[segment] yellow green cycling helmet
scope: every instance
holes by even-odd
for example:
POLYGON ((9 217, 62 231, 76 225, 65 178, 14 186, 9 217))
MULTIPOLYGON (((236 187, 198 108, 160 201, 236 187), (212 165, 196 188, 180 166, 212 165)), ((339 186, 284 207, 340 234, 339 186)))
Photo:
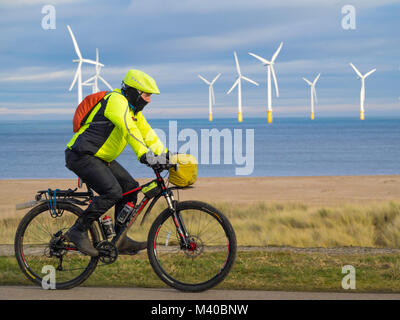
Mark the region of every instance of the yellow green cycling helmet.
POLYGON ((148 93, 160 94, 159 90, 155 81, 152 77, 143 72, 139 70, 130 69, 127 73, 124 78, 123 83, 128 86, 135 88, 140 91, 148 93))

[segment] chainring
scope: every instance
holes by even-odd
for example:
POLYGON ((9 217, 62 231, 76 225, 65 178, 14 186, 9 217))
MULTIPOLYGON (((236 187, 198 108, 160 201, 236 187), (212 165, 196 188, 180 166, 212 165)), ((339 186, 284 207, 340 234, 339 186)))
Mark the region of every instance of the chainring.
POLYGON ((118 251, 115 245, 110 242, 103 240, 96 245, 96 248, 99 252, 99 259, 102 263, 106 264, 110 264, 116 261, 118 256, 118 251))

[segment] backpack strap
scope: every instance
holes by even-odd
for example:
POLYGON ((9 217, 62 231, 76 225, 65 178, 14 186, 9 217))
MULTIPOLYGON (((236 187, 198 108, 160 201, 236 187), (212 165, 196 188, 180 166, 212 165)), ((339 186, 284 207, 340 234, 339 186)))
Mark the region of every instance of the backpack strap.
MULTIPOLYGON (((88 124, 106 124, 109 122, 107 121, 93 121, 86 123, 87 120, 93 110, 92 110, 91 111, 87 113, 85 117, 83 118, 81 122, 81 126, 88 124)), ((106 98, 102 98, 96 105, 99 103, 101 103, 101 107, 104 107, 108 100, 110 96, 109 96, 106 98)), ((105 95, 104 97, 105 97, 112 91, 108 91, 105 95)), ((94 109, 95 106, 93 106, 93 109, 94 109)))

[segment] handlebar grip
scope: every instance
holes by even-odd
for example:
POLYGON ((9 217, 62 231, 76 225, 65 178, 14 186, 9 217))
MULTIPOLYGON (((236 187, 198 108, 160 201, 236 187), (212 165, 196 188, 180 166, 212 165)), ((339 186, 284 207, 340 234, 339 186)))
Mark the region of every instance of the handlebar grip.
POLYGON ((174 164, 170 163, 167 165, 168 169, 173 168, 174 168, 176 172, 178 169, 178 164, 174 164))
POLYGON ((160 172, 164 170, 169 170, 170 168, 174 168, 176 172, 177 171, 178 171, 179 166, 177 165, 179 164, 175 164, 167 163, 169 164, 165 164, 156 166, 151 166, 154 171, 156 171, 160 172))

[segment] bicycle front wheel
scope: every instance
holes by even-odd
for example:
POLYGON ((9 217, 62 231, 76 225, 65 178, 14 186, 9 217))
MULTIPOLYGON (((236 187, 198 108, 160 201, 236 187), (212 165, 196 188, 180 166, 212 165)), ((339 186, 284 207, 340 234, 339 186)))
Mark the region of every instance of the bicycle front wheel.
MULTIPOLYGON (((82 214, 82 209, 70 203, 57 202, 56 208, 57 215, 51 214, 48 203, 44 203, 35 207, 27 213, 20 223, 15 236, 15 255, 19 265, 24 274, 32 281, 36 284, 43 286, 45 282, 50 288, 59 289, 68 289, 77 286, 87 279, 96 268, 98 261, 98 257, 92 257, 82 254, 74 248, 73 244, 65 241, 63 235, 73 224, 80 214, 82 214), (55 287, 51 287, 51 280, 55 287)), ((89 229, 89 235, 94 244, 99 241, 99 236, 94 226, 89 229)))
POLYGON ((156 274, 168 285, 182 291, 197 292, 209 289, 221 282, 228 274, 232 267, 236 256, 236 237, 233 229, 227 218, 217 209, 205 203, 194 201, 185 201, 177 204, 177 213, 184 225, 189 235, 190 248, 183 246, 175 224, 173 214, 167 209, 159 215, 151 226, 148 237, 148 252, 149 260, 156 274))

